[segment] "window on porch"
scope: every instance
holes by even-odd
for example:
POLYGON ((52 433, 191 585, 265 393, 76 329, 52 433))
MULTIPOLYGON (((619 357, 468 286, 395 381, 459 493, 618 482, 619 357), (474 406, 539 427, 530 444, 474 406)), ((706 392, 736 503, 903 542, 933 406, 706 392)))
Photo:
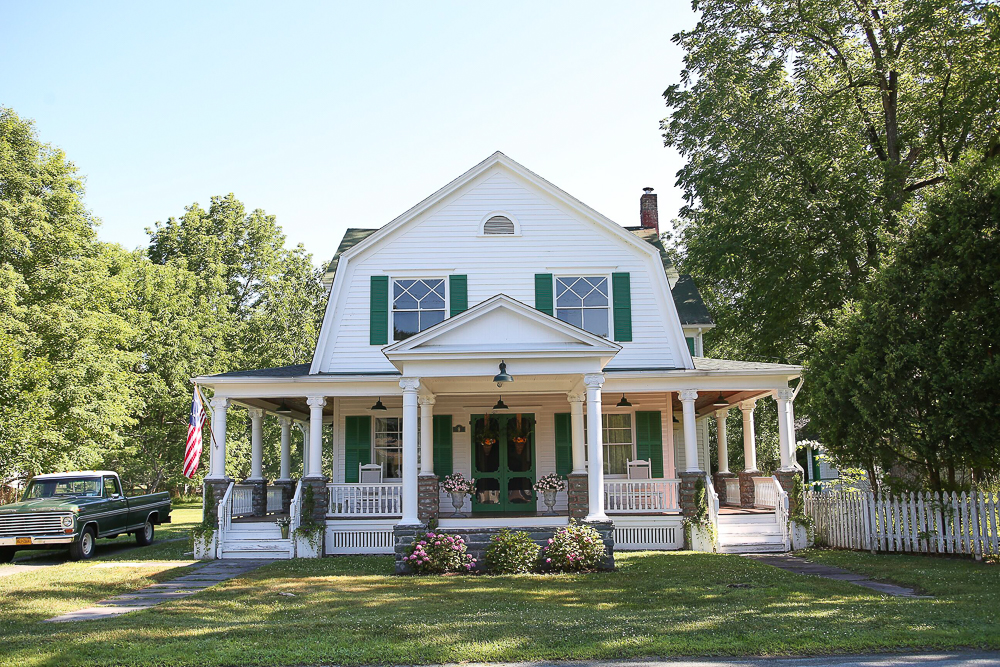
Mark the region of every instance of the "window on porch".
POLYGON ((398 417, 375 418, 374 429, 374 462, 383 466, 384 479, 402 479, 402 419, 398 417))
MULTIPOLYGON (((609 414, 602 414, 602 429, 604 457, 604 474, 614 476, 627 476, 628 460, 635 459, 635 445, 633 433, 631 413, 613 413, 609 414)), ((588 442, 586 428, 584 434, 584 443, 588 442)), ((585 456, 589 461, 589 450, 585 448, 585 456)))

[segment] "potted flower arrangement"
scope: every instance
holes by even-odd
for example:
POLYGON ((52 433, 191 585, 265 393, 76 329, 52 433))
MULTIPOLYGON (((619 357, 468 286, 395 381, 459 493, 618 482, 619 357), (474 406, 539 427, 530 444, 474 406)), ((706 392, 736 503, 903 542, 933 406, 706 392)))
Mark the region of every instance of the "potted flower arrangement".
POLYGON ((290 517, 286 516, 280 518, 275 521, 280 530, 281 535, 281 539, 289 539, 289 533, 291 521, 290 517))
POLYGON ((459 517, 463 516, 461 511, 466 495, 470 495, 474 492, 476 479, 465 479, 462 473, 458 472, 447 475, 441 483, 441 487, 452 496, 452 503, 455 510, 453 517, 459 517))
POLYGON ((542 494, 544 504, 548 509, 547 515, 555 515, 554 507, 556 502, 556 496, 558 492, 566 488, 566 482, 562 477, 555 473, 550 473, 537 480, 533 486, 535 491, 542 494))

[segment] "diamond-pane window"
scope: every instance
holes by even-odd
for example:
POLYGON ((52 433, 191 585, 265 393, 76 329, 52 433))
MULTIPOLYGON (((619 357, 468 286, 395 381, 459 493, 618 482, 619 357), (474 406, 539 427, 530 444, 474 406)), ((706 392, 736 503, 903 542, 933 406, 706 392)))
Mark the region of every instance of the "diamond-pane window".
POLYGON ((610 336, 609 311, 609 296, 608 279, 604 277, 557 277, 556 282, 556 318, 594 334, 606 337, 610 336))
POLYGON ((398 341, 407 338, 444 320, 445 316, 445 281, 441 279, 400 279, 393 282, 393 320, 394 340, 398 341))

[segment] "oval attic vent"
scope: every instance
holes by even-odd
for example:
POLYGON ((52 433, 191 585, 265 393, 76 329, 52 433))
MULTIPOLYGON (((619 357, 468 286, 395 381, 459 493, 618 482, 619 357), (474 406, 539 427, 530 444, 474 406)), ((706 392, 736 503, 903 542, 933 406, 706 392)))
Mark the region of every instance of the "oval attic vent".
POLYGON ((515 231, 514 223, 508 218, 504 216, 493 216, 484 223, 484 234, 489 235, 513 235, 515 231))

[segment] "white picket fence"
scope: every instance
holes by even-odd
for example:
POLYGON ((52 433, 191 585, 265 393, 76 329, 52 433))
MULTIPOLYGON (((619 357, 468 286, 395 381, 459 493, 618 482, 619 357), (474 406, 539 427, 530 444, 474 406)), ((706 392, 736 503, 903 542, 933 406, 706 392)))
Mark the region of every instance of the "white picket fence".
POLYGON ((1000 501, 996 494, 976 491, 961 494, 913 493, 896 496, 885 496, 853 491, 809 492, 805 494, 805 513, 813 519, 817 542, 833 547, 859 550, 973 555, 977 560, 986 555, 1000 556, 1000 501))

